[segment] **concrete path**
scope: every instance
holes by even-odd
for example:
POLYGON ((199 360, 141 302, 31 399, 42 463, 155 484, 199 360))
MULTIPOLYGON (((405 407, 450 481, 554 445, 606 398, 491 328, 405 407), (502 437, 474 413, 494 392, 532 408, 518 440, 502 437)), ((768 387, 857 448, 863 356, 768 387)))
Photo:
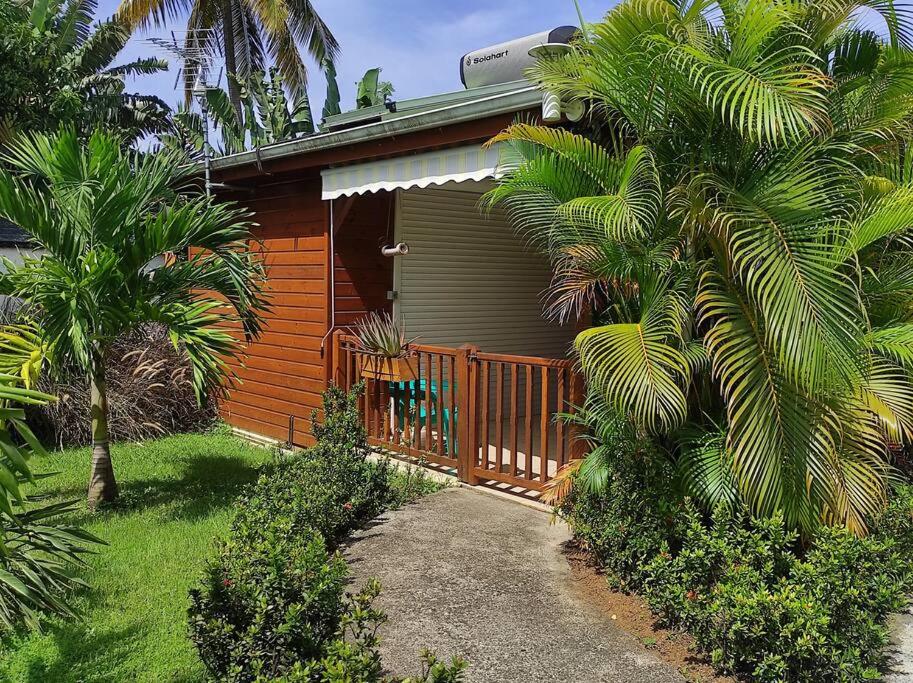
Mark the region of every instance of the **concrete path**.
POLYGON ((380 630, 382 660, 394 675, 408 675, 418 672, 418 652, 427 646, 443 658, 462 654, 469 662, 467 681, 479 683, 541 683, 681 682, 684 678, 574 593, 570 571, 560 545, 570 537, 564 525, 550 525, 547 514, 481 492, 453 487, 427 497, 413 505, 385 516, 380 523, 356 534, 346 553, 357 587, 373 576, 383 584, 380 604, 390 619, 380 630))
POLYGON ((888 673, 885 677, 885 682, 892 683, 913 682, 913 606, 901 614, 893 615, 889 622, 891 633, 891 644, 888 649, 891 665, 888 673))

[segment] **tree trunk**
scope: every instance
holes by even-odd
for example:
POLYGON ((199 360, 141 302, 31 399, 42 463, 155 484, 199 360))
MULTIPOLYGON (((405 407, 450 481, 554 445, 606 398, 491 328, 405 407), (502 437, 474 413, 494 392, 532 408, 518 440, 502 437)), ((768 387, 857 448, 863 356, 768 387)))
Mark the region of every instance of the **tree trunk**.
POLYGON ((222 0, 223 30, 225 64, 229 98, 238 118, 239 123, 241 122, 242 112, 240 89, 238 82, 235 42, 234 16, 233 12, 234 8, 233 0, 222 0))
POLYGON ((92 432, 93 448, 92 465, 88 490, 88 505, 93 510, 99 503, 114 501, 118 495, 118 487, 116 482, 111 458, 108 427, 108 407, 106 393, 105 366, 103 354, 96 353, 93 361, 90 379, 92 432))

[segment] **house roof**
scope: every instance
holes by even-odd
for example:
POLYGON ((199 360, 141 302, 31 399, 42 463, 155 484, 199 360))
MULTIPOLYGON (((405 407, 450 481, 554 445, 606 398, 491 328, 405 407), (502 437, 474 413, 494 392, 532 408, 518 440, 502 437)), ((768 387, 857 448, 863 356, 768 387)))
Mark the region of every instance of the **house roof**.
POLYGON ((30 238, 28 234, 17 225, 5 219, 0 218, 0 247, 23 246, 30 244, 30 238))
POLYGON ((390 137, 401 134, 472 121, 496 115, 526 110, 540 103, 541 92, 526 80, 506 83, 446 93, 429 97, 417 98, 344 113, 330 117, 325 121, 324 132, 306 137, 293 139, 263 146, 255 150, 229 155, 212 160, 212 168, 217 171, 363 142, 390 137))

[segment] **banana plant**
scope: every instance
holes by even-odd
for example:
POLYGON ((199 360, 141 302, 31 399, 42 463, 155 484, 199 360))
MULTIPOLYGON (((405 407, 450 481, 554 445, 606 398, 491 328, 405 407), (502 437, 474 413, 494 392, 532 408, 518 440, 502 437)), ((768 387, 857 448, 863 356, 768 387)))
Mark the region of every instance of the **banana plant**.
POLYGON ((382 69, 378 67, 367 70, 363 77, 356 85, 356 108, 361 109, 385 104, 395 90, 391 82, 387 81, 380 81, 380 74, 382 69))

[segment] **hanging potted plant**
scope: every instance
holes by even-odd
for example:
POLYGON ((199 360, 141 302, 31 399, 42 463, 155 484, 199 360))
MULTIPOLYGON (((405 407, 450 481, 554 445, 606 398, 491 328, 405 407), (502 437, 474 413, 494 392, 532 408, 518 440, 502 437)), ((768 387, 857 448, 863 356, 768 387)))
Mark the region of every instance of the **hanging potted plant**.
POLYGON ((371 313, 357 322, 353 331, 359 346, 363 352, 360 356, 360 367, 362 376, 383 381, 398 382, 415 380, 418 375, 418 364, 414 355, 410 352, 409 345, 413 340, 407 340, 403 324, 388 313, 371 313))

